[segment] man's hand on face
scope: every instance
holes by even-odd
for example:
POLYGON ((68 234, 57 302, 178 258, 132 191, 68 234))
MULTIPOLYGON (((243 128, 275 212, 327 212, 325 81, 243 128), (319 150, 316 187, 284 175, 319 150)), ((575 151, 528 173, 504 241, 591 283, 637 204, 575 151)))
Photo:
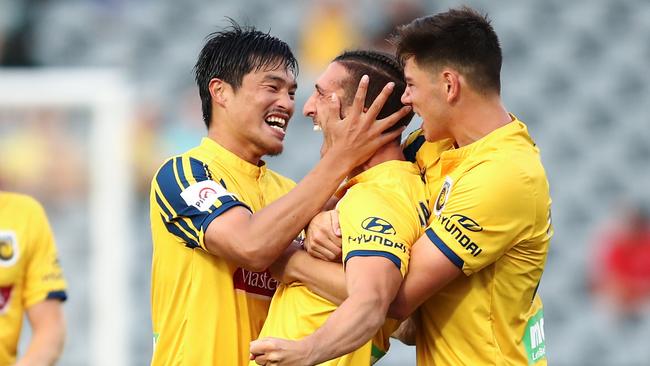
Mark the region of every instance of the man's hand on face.
POLYGON ((321 212, 313 218, 308 227, 304 244, 307 251, 310 255, 316 258, 328 261, 334 261, 340 259, 342 251, 341 233, 338 218, 338 212, 335 210, 321 212))
POLYGON ((391 127, 410 112, 411 108, 407 106, 381 120, 376 119, 387 99, 393 91, 394 83, 388 83, 366 111, 363 110, 369 81, 368 75, 364 75, 361 79, 352 105, 346 117, 341 119, 341 106, 338 98, 335 93, 328 98, 320 98, 316 100, 316 108, 322 130, 324 135, 325 155, 332 154, 343 164, 348 164, 350 169, 358 166, 369 159, 380 147, 399 137, 404 128, 400 128, 394 131, 383 133, 386 129, 391 127))

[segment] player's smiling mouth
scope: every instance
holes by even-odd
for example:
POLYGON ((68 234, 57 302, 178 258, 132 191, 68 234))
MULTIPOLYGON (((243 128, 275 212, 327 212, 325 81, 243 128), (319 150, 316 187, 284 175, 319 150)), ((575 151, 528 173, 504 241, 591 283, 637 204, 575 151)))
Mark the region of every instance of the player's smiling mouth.
POLYGON ((273 114, 269 115, 265 118, 265 123, 271 127, 272 128, 282 132, 285 132, 287 126, 288 116, 284 115, 273 114))

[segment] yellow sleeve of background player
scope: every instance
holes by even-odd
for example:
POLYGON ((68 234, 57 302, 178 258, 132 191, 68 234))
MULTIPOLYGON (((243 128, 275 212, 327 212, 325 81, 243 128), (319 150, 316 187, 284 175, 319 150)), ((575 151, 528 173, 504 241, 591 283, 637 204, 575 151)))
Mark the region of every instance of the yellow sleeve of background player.
POLYGON ((355 256, 380 256, 392 261, 404 276, 407 271, 410 252, 410 246, 417 236, 418 225, 417 218, 413 219, 414 215, 408 212, 400 212, 399 209, 404 206, 391 202, 390 197, 374 190, 362 189, 356 189, 352 187, 341 200, 338 205, 339 219, 342 236, 343 262, 355 256))
POLYGON ((41 205, 33 200, 33 205, 28 214, 29 226, 29 231, 25 248, 25 255, 29 258, 26 269, 25 280, 25 289, 23 293, 23 301, 26 308, 47 299, 57 299, 65 301, 67 297, 66 290, 66 284, 59 262, 53 235, 44 210, 41 205))

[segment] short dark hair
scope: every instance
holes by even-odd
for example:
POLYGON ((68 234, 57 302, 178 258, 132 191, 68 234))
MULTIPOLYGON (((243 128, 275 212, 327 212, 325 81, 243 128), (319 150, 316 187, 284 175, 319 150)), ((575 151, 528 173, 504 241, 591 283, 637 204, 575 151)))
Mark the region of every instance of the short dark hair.
POLYGON ((483 15, 467 6, 455 9, 451 9, 446 12, 419 18, 406 25, 399 27, 393 40, 396 45, 398 58, 402 63, 407 59, 413 57, 414 61, 420 66, 436 68, 448 65, 454 67, 465 76, 470 86, 482 93, 500 92, 500 73, 502 62, 502 53, 498 38, 487 15, 483 15))
POLYGON ((241 26, 229 18, 231 25, 223 30, 215 32, 209 35, 199 55, 198 60, 194 68, 196 82, 199 88, 199 93, 202 103, 203 120, 209 128, 212 109, 209 85, 211 79, 218 78, 230 84, 236 92, 240 86, 244 76, 252 71, 265 70, 272 70, 282 67, 297 76, 298 71, 298 63, 289 46, 283 41, 267 33, 263 33, 250 26, 241 26))
MULTIPOLYGON (((405 90, 406 85, 402 67, 394 56, 382 52, 363 50, 356 50, 352 51, 347 51, 336 57, 333 61, 341 64, 347 71, 349 75, 349 80, 341 85, 345 92, 343 103, 351 106, 359 83, 363 75, 368 75, 369 79, 369 83, 364 106, 369 107, 382 90, 385 85, 390 82, 394 82, 395 86, 392 93, 389 97, 378 115, 378 118, 384 118, 397 111, 404 106, 401 101, 401 97, 405 90)), ((403 126, 407 126, 410 122, 414 114, 411 112, 386 131, 391 131, 403 126)))

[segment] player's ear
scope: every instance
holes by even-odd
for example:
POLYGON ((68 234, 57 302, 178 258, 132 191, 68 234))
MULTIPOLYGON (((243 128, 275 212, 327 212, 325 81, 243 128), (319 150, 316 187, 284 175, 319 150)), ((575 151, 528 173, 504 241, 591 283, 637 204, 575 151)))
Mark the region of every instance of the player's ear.
POLYGON ((217 78, 212 78, 209 83, 209 89, 211 96, 212 100, 221 106, 224 107, 227 101, 226 90, 231 86, 222 80, 217 78))
POLYGON ((446 92, 446 99, 448 103, 452 103, 456 101, 460 94, 461 85, 460 84, 460 75, 455 70, 447 69, 442 72, 442 78, 446 92))

